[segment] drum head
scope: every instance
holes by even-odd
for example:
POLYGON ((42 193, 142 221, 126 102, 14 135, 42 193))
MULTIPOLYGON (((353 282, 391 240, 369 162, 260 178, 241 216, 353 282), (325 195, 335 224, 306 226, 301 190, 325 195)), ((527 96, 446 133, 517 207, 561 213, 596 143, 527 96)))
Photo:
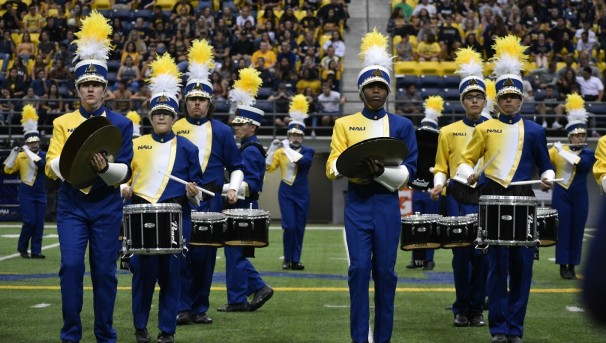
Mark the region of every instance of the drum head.
POLYGON ((540 207, 542 208, 537 208, 537 217, 551 216, 558 215, 558 214, 557 210, 550 208, 544 207, 540 207))
POLYGON ((192 211, 191 216, 192 221, 210 222, 225 221, 227 216, 222 213, 214 212, 198 212, 192 211))
POLYGON ((229 217, 240 218, 264 218, 269 217, 269 212, 265 210, 257 209, 226 209, 228 210, 224 210, 221 212, 229 217))
POLYGON ((174 203, 159 203, 153 204, 137 204, 125 205, 123 208, 123 214, 149 213, 170 213, 181 212, 181 205, 174 203))
POLYGON ((369 178, 371 174, 364 160, 369 157, 381 161, 386 166, 399 166, 408 155, 408 148, 402 140, 389 137, 379 137, 368 139, 357 143, 344 150, 337 160, 336 165, 338 172, 348 178, 369 178))

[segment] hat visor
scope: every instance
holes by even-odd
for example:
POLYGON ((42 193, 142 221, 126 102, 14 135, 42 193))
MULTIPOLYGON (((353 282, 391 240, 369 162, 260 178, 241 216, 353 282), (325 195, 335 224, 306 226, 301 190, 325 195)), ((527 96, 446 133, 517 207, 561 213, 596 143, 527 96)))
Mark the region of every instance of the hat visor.
POLYGON ((461 93, 461 98, 462 98, 468 93, 474 91, 479 92, 485 95, 486 93, 484 89, 482 87, 478 86, 467 86, 461 93))
POLYGON ((523 94, 518 88, 512 87, 507 87, 502 89, 497 93, 496 98, 498 99, 502 96, 508 94, 512 94, 519 95, 521 99, 523 98, 523 94))
POLYGON ((40 140, 41 139, 37 136, 32 136, 28 138, 25 141, 26 145, 28 143, 39 142, 40 140))
POLYGON ((231 125, 235 125, 250 124, 259 126, 259 123, 256 122, 251 119, 239 116, 237 116, 232 120, 231 125))
POLYGON ((102 84, 107 85, 108 81, 103 77, 101 75, 93 74, 85 74, 76 80, 76 85, 78 85, 84 82, 88 82, 90 81, 102 83, 102 84))
POLYGON ((187 99, 191 98, 198 97, 209 99, 211 99, 211 95, 209 93, 201 91, 195 90, 196 91, 191 91, 185 95, 186 100, 187 99))
POLYGON ((162 112, 167 113, 175 117, 177 116, 177 113, 172 107, 164 105, 156 105, 151 109, 149 113, 149 117, 151 118, 151 116, 157 112, 162 112))
POLYGON ((366 86, 372 83, 376 82, 380 82, 386 85, 389 93, 390 91, 391 93, 391 88, 389 82, 383 78, 382 77, 378 77, 374 76, 376 77, 371 77, 362 82, 359 88, 361 90, 366 86))
POLYGON ((568 136, 576 134, 586 134, 587 132, 586 128, 584 127, 578 127, 568 132, 568 136))
POLYGON ((286 133, 291 134, 296 134, 305 135, 304 131, 298 128, 292 128, 286 131, 288 132, 286 133))

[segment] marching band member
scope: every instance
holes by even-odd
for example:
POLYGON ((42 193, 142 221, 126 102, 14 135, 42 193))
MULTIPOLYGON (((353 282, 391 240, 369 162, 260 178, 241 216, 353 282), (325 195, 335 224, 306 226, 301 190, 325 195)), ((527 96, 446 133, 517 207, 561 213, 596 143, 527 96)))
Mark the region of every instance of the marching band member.
POLYGON ((19 172, 20 181, 18 195, 21 214, 23 222, 18 242, 17 250, 22 258, 30 258, 27 246, 31 246, 31 258, 43 259, 46 257, 41 252, 47 201, 46 180, 44 173, 46 161, 46 152, 40 149, 40 135, 37 128, 38 124, 38 116, 34 107, 26 104, 23 109, 21 122, 24 130, 25 145, 21 147, 16 147, 12 149, 10 154, 4 162, 4 173, 9 174, 19 172))
POLYGON ((593 175, 597 183, 600 188, 601 194, 606 193, 606 178, 603 176, 606 176, 606 136, 602 136, 598 141, 596 149, 595 154, 596 161, 592 169, 593 175))
POLYGON ((555 168, 557 178, 564 178, 564 180, 555 184, 553 190, 552 207, 558 211, 558 224, 556 250, 556 264, 560 264, 560 276, 564 279, 576 279, 575 265, 580 265, 584 231, 588 213, 588 203, 587 176, 595 162, 594 152, 584 146, 587 135, 587 113, 584 107, 584 100, 578 93, 568 94, 565 106, 568 113, 568 123, 565 128, 571 145, 565 146, 558 142, 549 150, 551 161, 555 168))
MULTIPOLYGON (((132 165, 133 175, 136 175, 137 182, 123 192, 131 199, 131 203, 138 204, 176 203, 182 206, 182 227, 191 227, 191 212, 190 203, 197 204, 201 198, 201 192, 197 188, 197 184, 201 184, 202 178, 197 147, 184 137, 176 136, 172 130, 172 125, 178 115, 178 101, 177 96, 180 89, 180 73, 172 57, 167 53, 153 61, 150 66, 152 71, 150 82, 151 96, 149 118, 153 128, 153 133, 139 137, 133 141, 134 154, 132 165), (185 186, 171 179, 167 175, 161 176, 160 172, 189 181, 185 186)), ((156 281, 160 287, 158 315, 158 343, 173 343, 176 330, 177 307, 180 288, 180 260, 184 259, 181 254, 135 255, 130 258, 130 269, 133 273, 132 282, 132 309, 136 340, 140 343, 150 342, 150 336, 147 327, 156 281)))
MULTIPOLYGON (((428 128, 436 133, 434 137, 438 138, 439 126, 438 120, 442 115, 444 104, 443 98, 439 96, 430 96, 424 101, 425 116, 421 121, 421 130, 428 128)), ((433 201, 429 192, 417 190, 413 188, 413 213, 426 214, 440 214, 441 204, 439 201, 433 201)), ((410 269, 421 268, 424 270, 433 270, 435 266, 434 257, 435 249, 416 249, 412 251, 412 262, 406 267, 410 269)), ((431 162, 435 162, 435 155, 423 158, 430 158, 431 162)), ((419 160, 417 161, 418 168, 420 166, 419 160)), ((417 135, 417 142, 421 141, 417 135)), ((414 184, 416 180, 412 182, 414 184)))
POLYGON ((337 169, 337 159, 348 147, 364 140, 376 137, 394 137, 402 140, 408 148, 408 154, 400 166, 386 167, 379 161, 369 158, 365 159, 371 176, 364 179, 349 178, 344 214, 346 238, 350 262, 348 274, 349 278, 348 282, 350 294, 350 333, 354 342, 366 342, 369 338, 369 283, 372 272, 375 292, 374 342, 383 343, 390 341, 393 327, 394 302, 397 279, 395 268, 401 227, 399 198, 397 190, 408 182, 409 178, 413 178, 416 170, 417 146, 413 124, 409 119, 389 113, 385 110, 384 106, 390 90, 390 75, 391 59, 387 51, 387 39, 375 29, 362 38, 361 54, 364 67, 359 74, 357 81, 360 99, 365 103, 362 111, 336 120, 333 130, 330 153, 326 166, 326 174, 329 179, 334 180, 342 176, 337 169))
MULTIPOLYGON (((189 53, 189 70, 185 93, 186 117, 177 121, 172 128, 175 133, 189 139, 199 148, 200 167, 203 174, 203 188, 215 193, 214 197, 204 199, 194 210, 201 211, 221 212, 223 205, 221 194, 224 181, 224 168, 230 173, 229 189, 226 194, 229 204, 235 204, 240 186, 244 177, 241 156, 230 127, 212 118, 214 107, 210 100, 213 88, 209 80, 209 73, 214 65, 212 48, 206 40, 193 40, 189 53)), ((178 308, 177 325, 184 325, 192 322, 200 324, 212 324, 212 319, 206 315, 209 308, 209 296, 216 259, 217 248, 209 246, 188 246, 187 261, 182 268, 181 295, 178 308)), ((186 238, 189 243, 189 234, 186 238)))
MULTIPOLYGON (((258 209, 258 199, 262 189, 265 172, 265 151, 255 134, 260 125, 264 115, 263 111, 252 106, 262 81, 256 69, 250 67, 239 70, 240 79, 236 81, 232 95, 232 100, 236 102, 236 115, 231 124, 234 128, 236 139, 240 141, 240 150, 244 167, 244 179, 239 190, 246 199, 237 201, 232 208, 258 209), (234 93, 241 96, 233 98, 234 93)), ((273 295, 273 290, 261 277, 248 258, 246 249, 255 249, 247 247, 225 246, 224 250, 226 259, 226 282, 228 303, 217 310, 223 312, 236 312, 255 311, 265 304, 273 295), (250 304, 248 300, 249 295, 253 296, 250 304)), ((229 185, 227 183, 224 187, 226 192, 229 185)))
POLYGON ((304 135, 305 125, 304 121, 308 116, 309 105, 304 95, 296 95, 291 102, 289 110, 289 115, 292 119, 288 126, 287 138, 283 140, 275 139, 270 147, 266 161, 266 169, 269 173, 281 168, 281 180, 278 195, 281 214, 281 221, 283 232, 283 247, 284 257, 282 269, 303 270, 304 266, 301 262, 302 247, 310 200, 308 176, 313 160, 314 151, 311 147, 302 146, 304 135))
MULTIPOLYGON (((473 213, 478 213, 478 202, 480 194, 480 185, 476 184, 471 186, 463 184, 454 180, 456 168, 461 159, 461 155, 471 138, 475 127, 488 119, 482 113, 487 113, 490 118, 490 108, 487 108, 486 84, 483 75, 483 67, 481 55, 470 48, 461 48, 456 53, 456 62, 459 66, 457 72, 462 78, 459 87, 461 104, 465 110, 465 115, 462 119, 444 127, 440 132, 436 162, 434 170, 434 187, 431 193, 433 199, 437 200, 449 178, 446 202, 446 215, 451 216, 463 216, 473 213)), ((452 306, 455 326, 484 326, 485 322, 482 313, 485 300, 488 262, 481 250, 476 248, 474 243, 467 247, 452 248, 453 257, 452 262, 456 294, 456 299, 452 306)))
MULTIPOLYGON (((531 185, 510 185, 511 182, 531 180, 535 165, 539 170, 542 190, 547 191, 552 185, 549 180, 554 178, 555 174, 549 159, 544 130, 541 126, 530 120, 522 119, 520 112, 523 94, 523 86, 520 70, 527 57, 524 53, 526 47, 521 45, 518 37, 510 35, 496 40, 494 47, 495 52, 496 100, 500 114, 497 119, 486 121, 476 127, 457 167, 457 174, 473 186, 481 176, 472 169, 483 156, 485 161, 495 160, 485 168, 486 181, 481 191, 482 195, 527 196, 535 197, 531 185)), ((514 246, 492 246, 488 246, 489 271, 487 285, 489 304, 489 327, 493 342, 521 342, 524 331, 524 322, 532 278, 532 268, 536 247, 514 246)))
POLYGON ((133 154, 132 143, 133 123, 121 114, 112 111, 103 105, 103 96, 107 87, 107 60, 110 47, 111 27, 106 18, 94 10, 89 16, 83 19, 81 29, 77 34, 77 63, 75 67, 76 89, 82 103, 78 110, 62 115, 53 121, 53 132, 47 157, 46 174, 51 179, 63 178, 59 166, 60 157, 65 143, 75 129, 89 118, 103 115, 120 130, 122 138, 121 145, 113 160, 109 162, 102 153, 97 153, 91 157, 90 163, 98 175, 92 186, 82 189, 75 188, 68 182, 61 182, 58 196, 57 225, 61 254, 61 265, 60 270, 63 318, 64 325, 61 331, 61 339, 65 342, 79 342, 82 336, 80 313, 83 305, 83 279, 85 268, 84 257, 89 246, 95 317, 94 330, 98 342, 115 342, 117 338, 116 332, 112 326, 114 306, 117 288, 116 261, 120 248, 119 237, 122 218, 122 202, 118 185, 130 177, 130 166, 133 154))

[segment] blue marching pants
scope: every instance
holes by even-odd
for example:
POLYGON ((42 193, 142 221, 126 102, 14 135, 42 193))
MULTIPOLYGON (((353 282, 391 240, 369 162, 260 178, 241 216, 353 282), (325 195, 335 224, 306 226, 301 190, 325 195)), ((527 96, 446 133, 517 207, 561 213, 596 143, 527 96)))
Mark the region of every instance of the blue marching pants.
POLYGON ((580 265, 584 231, 588 213, 588 197, 586 185, 579 187, 572 188, 567 190, 555 183, 553 191, 552 205, 558 212, 558 218, 559 222, 557 232, 556 257, 556 263, 561 265, 565 264, 580 265))
MULTIPOLYGON (((440 214, 440 202, 441 198, 437 201, 433 201, 429 192, 415 191, 413 193, 413 213, 426 214, 440 214)), ((412 251, 412 260, 434 261, 435 249, 416 249, 412 251)))
POLYGON ((154 291, 155 286, 157 281, 160 288, 158 314, 158 328, 163 332, 170 334, 175 334, 176 330, 176 320, 177 310, 180 288, 180 280, 179 276, 181 263, 180 260, 185 258, 180 254, 163 254, 161 255, 134 255, 130 261, 130 268, 133 274, 132 283, 132 305, 133 321, 135 329, 142 329, 146 328, 149 318, 154 291))
POLYGON ((91 276, 93 288, 94 330, 97 342, 116 342, 117 338, 116 332, 113 327, 113 313, 117 289, 116 264, 120 247, 119 237, 122 217, 122 202, 118 190, 97 201, 88 201, 84 195, 78 196, 73 194, 80 191, 74 191, 67 197, 61 192, 58 201, 58 220, 57 224, 61 255, 61 264, 59 274, 61 280, 62 308, 64 325, 61 330, 61 340, 79 341, 82 336, 82 327, 80 315, 83 304, 83 280, 85 269, 84 258, 89 245, 89 259, 91 276))
POLYGON ((536 248, 529 247, 488 246, 488 255, 490 266, 487 287, 489 299, 489 327, 491 335, 502 334, 509 336, 524 336, 524 322, 531 284, 532 276, 532 270, 536 248))
MULTIPOLYGON (((486 286, 488 270, 488 260, 481 250, 475 248, 475 243, 467 247, 452 248, 453 257, 452 264, 456 294, 456 298, 452 308, 454 314, 462 314, 471 317, 477 316, 482 313, 486 294, 486 286)), ((463 216, 473 213, 478 213, 479 206, 475 204, 466 204, 458 202, 453 195, 448 195, 446 199, 446 210, 448 216, 463 216)))
POLYGON ((39 255, 41 252, 45 216, 47 204, 46 199, 46 193, 42 194, 44 198, 37 197, 36 198, 20 193, 19 196, 19 201, 22 219, 23 223, 19 237, 17 250, 20 252, 27 252, 31 240, 31 255, 39 255))
POLYGON ((266 284, 262 279, 257 271, 249 260, 243 254, 243 247, 224 246, 224 250, 226 259, 226 279, 228 304, 242 304, 247 302, 247 297, 259 290, 263 288, 266 284))
POLYGON ((302 248, 309 204, 309 200, 304 197, 287 190, 282 190, 282 184, 278 193, 279 198, 281 217, 281 223, 283 230, 283 238, 284 260, 296 263, 301 262, 302 248))

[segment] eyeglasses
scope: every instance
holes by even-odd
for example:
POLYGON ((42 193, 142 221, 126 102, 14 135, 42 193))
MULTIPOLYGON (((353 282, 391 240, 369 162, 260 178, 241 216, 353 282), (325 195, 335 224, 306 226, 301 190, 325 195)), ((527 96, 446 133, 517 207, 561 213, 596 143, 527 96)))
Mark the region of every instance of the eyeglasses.
POLYGON ((159 112, 154 112, 152 115, 152 117, 157 116, 162 118, 163 117, 170 117, 174 118, 174 115, 170 113, 163 112, 157 111, 159 112))
POLYGON ((478 101, 482 101, 486 99, 486 96, 482 94, 466 94, 463 99, 469 101, 477 100, 478 101))

